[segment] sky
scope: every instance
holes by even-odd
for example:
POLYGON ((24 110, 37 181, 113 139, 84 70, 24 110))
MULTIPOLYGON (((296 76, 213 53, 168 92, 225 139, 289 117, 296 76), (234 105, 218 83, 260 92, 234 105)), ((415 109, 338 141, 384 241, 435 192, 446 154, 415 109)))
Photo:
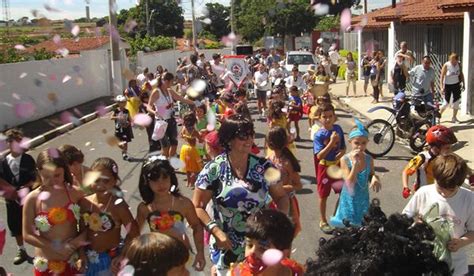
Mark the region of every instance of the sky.
MULTIPOLYGON (((34 18, 31 11, 35 9, 50 19, 74 19, 82 17, 85 17, 85 0, 9 0, 10 4, 10 19, 17 19, 26 16, 30 18, 34 18)), ((102 17, 108 14, 108 0, 88 0, 90 3, 90 8, 91 18, 96 17, 102 17)), ((195 0, 196 17, 200 15, 206 2, 216 2, 225 5, 229 5, 230 0, 195 0)), ((391 4, 391 0, 368 0, 368 10, 383 7, 391 4)), ((116 0, 117 10, 126 9, 135 6, 138 0, 116 0)), ((181 0, 183 8, 185 12, 185 18, 191 18, 191 0, 181 0)), ((2 21, 3 19, 3 9, 2 11, 2 21)))

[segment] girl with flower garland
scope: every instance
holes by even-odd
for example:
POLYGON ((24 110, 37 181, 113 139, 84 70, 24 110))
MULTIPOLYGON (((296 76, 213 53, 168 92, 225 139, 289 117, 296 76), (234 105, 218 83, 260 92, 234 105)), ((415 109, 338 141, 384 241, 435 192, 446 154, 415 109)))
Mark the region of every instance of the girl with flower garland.
POLYGON ((201 171, 202 167, 202 160, 196 147, 197 142, 204 142, 202 137, 196 128, 197 119, 194 112, 189 112, 184 115, 183 120, 183 126, 180 133, 181 138, 186 142, 182 146, 180 152, 180 157, 181 161, 185 164, 184 169, 186 173, 187 177, 187 187, 194 188, 194 185, 197 174, 201 171))
POLYGON ((123 225, 127 232, 125 244, 132 239, 139 235, 138 227, 129 209, 128 204, 117 194, 122 193, 117 186, 119 180, 118 167, 115 161, 109 158, 102 157, 95 160, 91 167, 92 172, 100 174, 96 181, 91 186, 91 190, 94 194, 87 197, 80 201, 81 208, 83 211, 82 217, 87 228, 87 239, 89 242, 85 252, 87 256, 86 276, 101 275, 112 275, 111 268, 114 266, 119 267, 120 258, 116 258, 120 255, 121 245, 121 226, 123 225))
POLYGON ((38 276, 57 275, 74 275, 79 273, 83 268, 76 251, 85 243, 85 231, 79 233, 80 209, 78 202, 82 194, 71 185, 72 179, 66 160, 58 150, 51 148, 40 153, 36 162, 39 176, 35 184, 38 188, 32 191, 24 200, 23 217, 23 236, 25 241, 35 247, 35 257, 33 261, 34 269, 34 275, 38 276))
POLYGON ((160 232, 174 237, 183 242, 190 251, 191 249, 190 241, 186 234, 186 227, 183 220, 187 221, 193 230, 193 238, 197 253, 196 253, 193 266, 197 271, 203 271, 205 264, 203 237, 203 228, 198 218, 192 202, 187 198, 181 195, 178 188, 178 182, 174 169, 167 160, 159 156, 151 156, 143 165, 140 177, 139 185, 139 189, 143 202, 138 205, 136 220, 140 231, 147 222, 151 232, 160 232))

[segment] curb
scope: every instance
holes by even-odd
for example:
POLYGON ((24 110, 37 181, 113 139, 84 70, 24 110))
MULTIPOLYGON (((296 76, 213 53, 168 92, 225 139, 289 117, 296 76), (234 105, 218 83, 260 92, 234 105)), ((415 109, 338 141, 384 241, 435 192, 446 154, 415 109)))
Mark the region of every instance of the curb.
MULTIPOLYGON (((71 130, 75 128, 91 121, 99 117, 98 111, 85 115, 76 121, 72 122, 62 125, 35 137, 31 139, 28 143, 28 150, 36 147, 71 130)), ((107 114, 117 105, 114 103, 104 108, 104 109, 107 114)), ((10 153, 10 150, 6 150, 0 153, 0 158, 3 158, 10 153)))

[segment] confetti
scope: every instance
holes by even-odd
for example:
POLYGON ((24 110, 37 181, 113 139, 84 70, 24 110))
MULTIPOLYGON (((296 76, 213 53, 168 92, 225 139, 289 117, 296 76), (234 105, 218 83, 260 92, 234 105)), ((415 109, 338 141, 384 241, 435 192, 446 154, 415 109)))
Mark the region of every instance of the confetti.
POLYGON ((207 128, 206 126, 207 131, 210 131, 208 132, 215 130, 215 125, 211 124, 207 124, 207 128))
POLYGON ((71 122, 72 120, 73 115, 70 112, 66 111, 64 112, 60 115, 60 119, 63 124, 66 124, 71 122))
POLYGON ((319 3, 314 6, 314 12, 316 16, 322 16, 328 14, 330 6, 326 4, 324 4, 319 3))
POLYGON ((117 198, 119 199, 115 200, 114 205, 118 205, 123 202, 123 199, 121 198, 117 198))
POLYGON ((48 100, 49 100, 54 103, 56 103, 58 100, 57 94, 53 92, 51 92, 47 94, 47 96, 48 100))
POLYGON ((96 107, 96 112, 99 117, 102 117, 107 114, 107 110, 105 105, 100 105, 96 107))
POLYGON ((262 260, 264 264, 268 266, 272 266, 277 264, 281 261, 283 257, 283 254, 281 250, 271 248, 265 251, 262 256, 262 260))
POLYGON ((323 43, 324 39, 323 38, 319 38, 317 41, 318 45, 319 44, 323 43))
POLYGON ((267 169, 264 174, 264 177, 267 182, 272 183, 278 182, 281 178, 281 172, 275 168, 271 167, 267 169))
POLYGON ((29 73, 24 72, 20 74, 19 78, 21 79, 25 78, 28 74, 29 73))
POLYGON ((340 19, 341 24, 340 27, 342 32, 347 31, 348 27, 349 29, 351 25, 351 13, 350 9, 344 9, 341 14, 340 19))
POLYGON ((52 81, 56 81, 57 79, 56 75, 52 74, 49 76, 49 79, 52 81))
POLYGON ((14 110, 17 117, 22 118, 28 118, 32 116, 35 113, 36 109, 35 105, 33 103, 29 102, 19 102, 14 105, 14 110))
POLYGON ((74 37, 78 36, 78 35, 80 32, 80 27, 77 25, 73 25, 75 26, 71 29, 71 33, 74 37))
POLYGON ((61 49, 57 49, 56 52, 57 53, 64 57, 67 57, 69 53, 69 50, 66 48, 59 48, 61 49))
POLYGON ((178 158, 174 157, 171 157, 169 160, 170 165, 176 170, 179 170, 184 168, 185 166, 184 162, 178 158))
POLYGON ((50 148, 46 151, 48 151, 48 155, 53 158, 57 158, 59 157, 59 153, 58 149, 54 148, 50 148))
POLYGON ((140 126, 145 127, 149 126, 152 122, 153 119, 148 115, 143 113, 139 113, 135 115, 133 119, 134 124, 140 126))
POLYGON ((83 181, 83 186, 88 187, 95 183, 100 177, 101 176, 101 172, 97 171, 87 171, 85 175, 83 181))
POLYGON ((13 47, 17 50, 23 51, 26 50, 25 46, 20 44, 18 44, 13 47))
POLYGON ((21 96, 16 93, 12 93, 12 97, 17 100, 21 100, 21 96))
MULTIPOLYGON (((120 276, 133 276, 135 271, 134 267, 131 265, 125 265, 118 273, 117 275, 120 276)), ((127 261, 128 263, 128 260, 127 261)))
POLYGON ((106 142, 109 146, 113 147, 118 146, 120 142, 117 137, 113 136, 110 136, 106 138, 106 142))
POLYGON ((24 205, 24 203, 26 199, 26 197, 30 191, 29 188, 25 188, 27 187, 23 188, 22 188, 17 191, 17 195, 20 199, 20 205, 24 205))
POLYGON ((130 20, 126 22, 124 28, 125 32, 130 33, 128 32, 132 32, 134 28, 138 25, 136 21, 134 20, 130 20))
POLYGON ((23 137, 19 144, 20 147, 24 149, 29 149, 30 147, 30 143, 31 139, 27 137, 23 137))
POLYGON ((301 178, 300 181, 302 185, 311 185, 312 184, 311 181, 305 178, 301 178))
POLYGON ((207 25, 211 24, 212 22, 212 20, 208 18, 204 18, 206 19, 201 20, 201 22, 207 25))
POLYGON ((72 78, 68 75, 65 75, 62 80, 62 83, 65 83, 71 79, 72 78))
POLYGON ((343 173, 342 169, 338 166, 336 165, 332 165, 327 168, 327 175, 333 179, 341 179, 343 177, 343 173))
POLYGON ((37 72, 38 75, 43 77, 47 77, 47 75, 41 72, 37 72))
POLYGON ((53 40, 54 43, 58 45, 59 44, 61 43, 61 38, 59 34, 55 34, 57 35, 54 35, 53 40))
POLYGON ((37 198, 41 201, 45 201, 45 200, 49 199, 50 195, 51 196, 50 192, 44 191, 42 192, 40 192, 37 198))

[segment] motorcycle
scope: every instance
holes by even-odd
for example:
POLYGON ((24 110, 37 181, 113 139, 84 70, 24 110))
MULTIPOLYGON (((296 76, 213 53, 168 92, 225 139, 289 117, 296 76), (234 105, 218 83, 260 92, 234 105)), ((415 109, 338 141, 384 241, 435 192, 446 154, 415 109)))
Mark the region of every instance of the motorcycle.
POLYGON ((385 110, 391 113, 387 120, 381 119, 376 119, 370 122, 367 126, 369 134, 369 141, 372 142, 365 151, 375 157, 380 157, 386 155, 393 147, 395 140, 395 135, 409 140, 410 148, 416 152, 422 151, 426 143, 425 138, 426 133, 429 128, 437 123, 437 120, 441 117, 438 104, 425 103, 420 97, 408 96, 402 91, 400 91, 393 97, 392 108, 384 106, 377 106, 368 110, 369 114, 378 110, 385 110))

